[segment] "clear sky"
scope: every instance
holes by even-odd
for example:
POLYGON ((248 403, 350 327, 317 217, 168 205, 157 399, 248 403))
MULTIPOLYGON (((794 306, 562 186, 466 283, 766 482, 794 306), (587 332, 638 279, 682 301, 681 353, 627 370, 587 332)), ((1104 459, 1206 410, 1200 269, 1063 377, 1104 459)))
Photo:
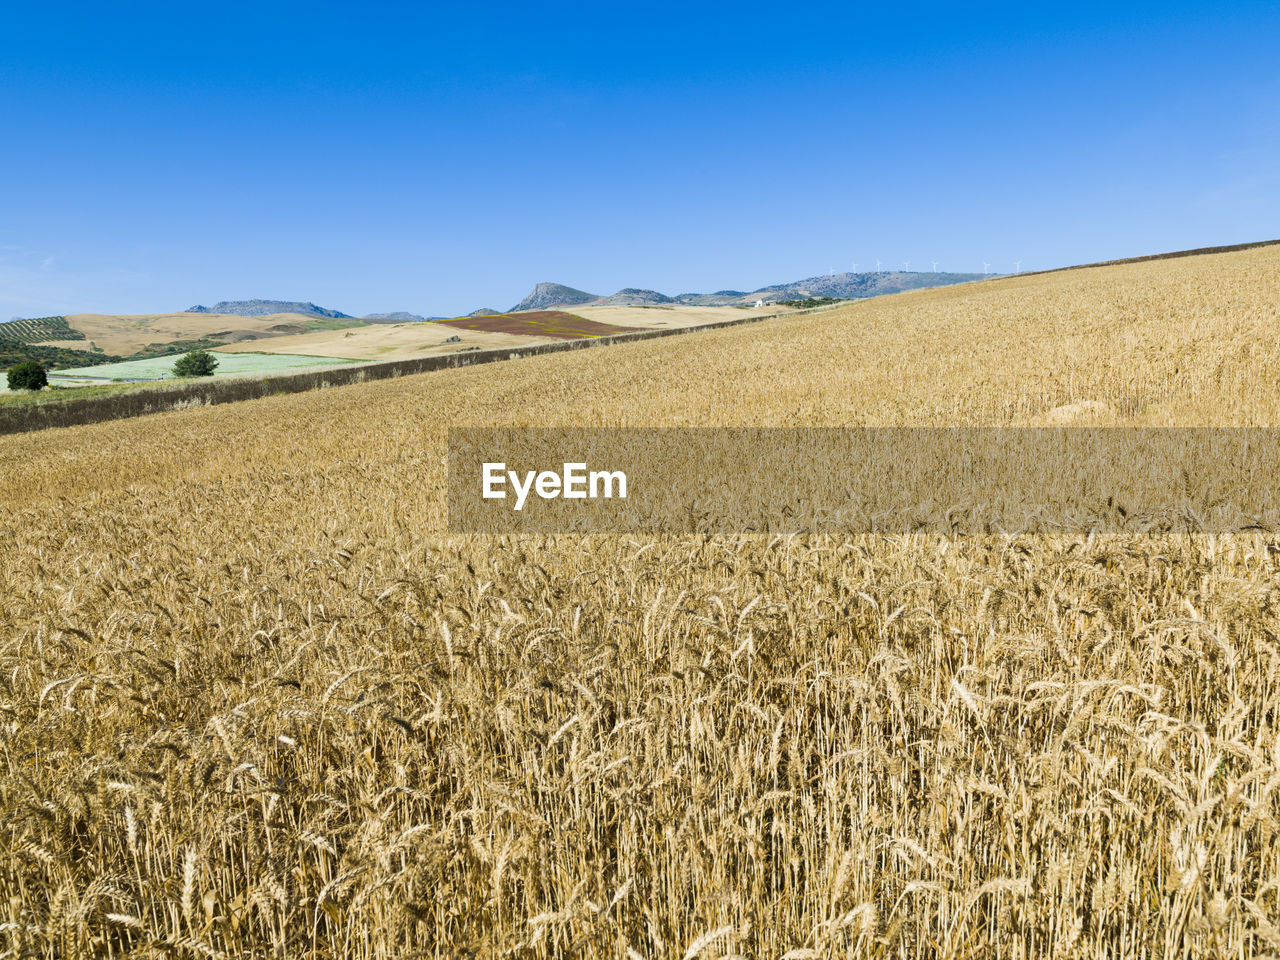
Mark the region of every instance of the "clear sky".
POLYGON ((538 280, 555 280, 603 294, 634 285, 670 293, 744 289, 875 263, 961 271, 1032 269, 1183 248, 1280 237, 1280 3, 706 5, 685 3, 427 4, 72 4, 5 3, 0 23, 0 318, 76 312, 156 312, 249 297, 309 300, 353 314, 399 310, 434 315, 512 306, 538 280))

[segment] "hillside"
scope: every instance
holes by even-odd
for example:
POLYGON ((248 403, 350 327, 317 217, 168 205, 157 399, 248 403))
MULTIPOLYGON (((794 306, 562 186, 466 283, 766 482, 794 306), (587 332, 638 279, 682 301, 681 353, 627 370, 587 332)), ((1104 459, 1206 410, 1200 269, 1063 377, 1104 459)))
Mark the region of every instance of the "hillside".
POLYGON ((120 358, 111 357, 89 348, 83 333, 71 327, 63 315, 37 318, 16 317, 9 321, 0 322, 0 371, 27 361, 39 362, 48 369, 56 369, 120 358))
POLYGON ((693 306, 682 304, 669 303, 665 304, 614 304, 576 306, 573 312, 586 318, 619 325, 660 329, 689 328, 750 318, 769 317, 792 313, 791 308, 778 306, 754 307, 693 306))
MULTIPOLYGON (((369 360, 400 360, 457 353, 465 351, 523 347, 556 339, 539 330, 471 330, 465 319, 495 316, 496 311, 477 311, 465 318, 447 318, 426 322, 370 322, 364 327, 311 331, 256 340, 248 347, 236 342, 220 350, 233 351, 248 349, 261 353, 296 354, 369 360)), ((639 329, 667 329, 688 328, 791 312, 787 307, 748 308, 702 307, 668 304, 627 306, 595 305, 573 309, 581 317, 607 325, 601 332, 627 332, 639 329)))
POLYGON ((82 334, 70 327, 64 316, 51 316, 39 318, 17 318, 0 323, 0 340, 26 344, 32 344, 85 339, 82 334))
MULTIPOLYGON (((230 343, 237 343, 310 331, 360 327, 365 322, 348 318, 295 314, 244 315, 206 312, 186 312, 177 314, 135 315, 74 314, 65 319, 80 340, 85 340, 110 354, 127 356, 150 348, 151 352, 164 352, 166 345, 199 343, 203 346, 230 343)), ((85 343, 57 341, 52 345, 84 349, 85 343)))
POLYGON ((96 352, 38 343, 26 343, 0 338, 0 371, 4 371, 13 366, 26 361, 37 361, 49 371, 98 363, 118 361, 124 358, 96 352))
MULTIPOLYGON (((926 289, 728 328, 0 439, 0 593, 5 765, 0 850, 14 932, 56 930, 60 956, 125 956, 177 944, 187 955, 347 957, 727 957, 1262 957, 1273 949, 1280 856, 1280 655, 1275 530, 1222 534, 1068 533, 1031 526, 982 534, 464 536, 448 532, 448 431, 465 426, 717 427, 1109 425, 1280 426, 1280 246, 926 289)), ((692 433, 682 470, 697 470, 703 443, 692 433)), ((1184 483, 1208 503, 1221 494, 1189 474, 1184 483)))
POLYGON ((916 289, 923 289, 987 279, 995 275, 925 272, 880 271, 863 273, 841 273, 763 287, 751 292, 725 290, 709 294, 688 293, 670 296, 651 290, 625 288, 610 296, 600 296, 555 283, 538 283, 530 294, 509 312, 575 305, 583 306, 677 304, 696 306, 751 306, 760 300, 771 302, 809 297, 866 298, 916 289))
MULTIPOLYGON (((247 349, 263 353, 305 355, 374 361, 419 358, 479 349, 514 348, 537 342, 536 338, 498 332, 467 331, 435 322, 420 323, 373 323, 357 328, 308 332, 254 341, 247 349)), ((218 352, 244 350, 244 345, 232 344, 218 352)))

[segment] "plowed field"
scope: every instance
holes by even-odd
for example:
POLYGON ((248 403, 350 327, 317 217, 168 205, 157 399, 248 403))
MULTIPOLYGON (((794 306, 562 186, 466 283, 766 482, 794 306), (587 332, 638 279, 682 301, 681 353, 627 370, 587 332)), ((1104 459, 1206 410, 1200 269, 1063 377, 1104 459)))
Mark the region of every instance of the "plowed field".
POLYGON ((576 339, 584 337, 595 337, 623 333, 630 333, 650 328, 640 327, 622 327, 591 320, 562 311, 549 310, 523 312, 516 314, 496 314, 478 317, 467 317, 438 322, 464 329, 560 339, 576 339))

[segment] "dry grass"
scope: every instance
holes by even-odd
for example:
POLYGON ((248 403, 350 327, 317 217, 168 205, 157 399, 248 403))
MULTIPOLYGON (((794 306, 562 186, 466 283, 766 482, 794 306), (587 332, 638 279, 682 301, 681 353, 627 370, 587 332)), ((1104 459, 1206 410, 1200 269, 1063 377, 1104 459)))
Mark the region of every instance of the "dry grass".
POLYGON ((0 440, 0 732, 0 950, 33 956, 602 957, 1248 957, 1280 952, 1280 649, 1277 541, 1272 537, 1088 538, 452 538, 442 535, 442 436, 449 423, 601 425, 1046 423, 1054 408, 1097 401, 1115 422, 1278 424, 1280 255, 1262 250, 1017 279, 865 302, 844 312, 0 440))
MULTIPOLYGON (((299 314, 279 314, 256 317, 233 315, 194 313, 175 313, 156 315, 118 315, 84 314, 68 316, 68 323, 107 353, 115 355, 130 355, 151 344, 183 340, 194 340, 211 335, 226 334, 226 340, 243 340, 264 337, 273 338, 279 334, 270 328, 282 325, 296 326, 316 323, 316 318, 299 314)), ((61 341, 54 345, 78 344, 77 349, 85 349, 85 341, 61 341)), ((360 320, 327 322, 359 324, 360 320)))
POLYGON ((246 349, 266 353, 296 354, 366 360, 389 360, 408 359, 454 353, 468 349, 486 349, 523 346, 550 339, 487 331, 469 331, 431 322, 398 324, 372 324, 357 328, 284 335, 247 344, 235 344, 222 348, 229 352, 238 352, 246 349))
POLYGON ((748 317, 762 317, 793 312, 791 308, 774 305, 761 308, 719 307, 705 307, 674 304, 670 305, 642 306, 610 305, 602 306, 575 306, 571 308, 572 312, 585 318, 616 325, 654 328, 658 329, 692 327, 748 317))

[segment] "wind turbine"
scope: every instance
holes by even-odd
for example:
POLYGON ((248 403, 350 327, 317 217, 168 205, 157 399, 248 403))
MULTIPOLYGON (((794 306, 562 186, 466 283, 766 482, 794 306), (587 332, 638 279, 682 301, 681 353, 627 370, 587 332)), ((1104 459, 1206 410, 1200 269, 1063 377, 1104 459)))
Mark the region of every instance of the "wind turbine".
POLYGON ((1020 273, 1021 264, 1022 260, 1017 260, 1019 261, 1015 261, 1015 272, 1020 273))
POLYGON ((852 272, 855 273, 857 272, 857 266, 858 266, 856 261, 852 262, 852 272))
POLYGON ((983 263, 984 268, 983 273, 985 275, 989 273, 989 269, 991 264, 988 261, 983 263))
POLYGON ((877 273, 881 272, 881 262, 880 258, 876 258, 876 271, 877 273))
POLYGON ((935 273, 937 273, 938 263, 937 261, 931 261, 934 274, 935 273))
POLYGON ((909 272, 910 262, 909 260, 905 261, 904 262, 904 272, 909 272))

